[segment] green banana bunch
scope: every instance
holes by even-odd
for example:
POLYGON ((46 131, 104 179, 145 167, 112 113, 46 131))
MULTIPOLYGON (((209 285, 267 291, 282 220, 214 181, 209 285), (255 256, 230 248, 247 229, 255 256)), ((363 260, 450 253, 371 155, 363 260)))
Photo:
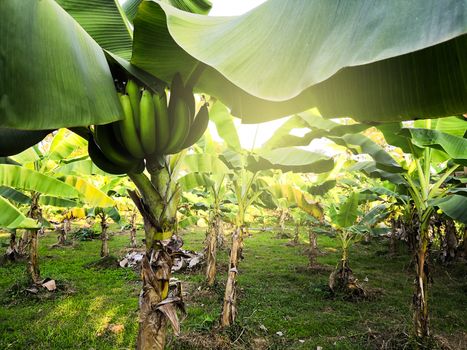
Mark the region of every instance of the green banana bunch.
POLYGON ((145 164, 144 158, 154 165, 154 159, 159 159, 158 163, 163 167, 165 155, 177 153, 183 149, 191 146, 202 136, 208 125, 209 119, 208 106, 205 102, 195 117, 195 99, 191 88, 184 86, 181 76, 177 73, 173 79, 170 89, 170 100, 168 104, 165 90, 157 91, 153 94, 148 89, 142 89, 132 80, 128 81, 125 88, 126 95, 119 93, 119 98, 125 117, 119 121, 105 125, 95 125, 93 137, 89 142, 89 154, 98 167, 107 172, 115 174, 120 174, 132 172, 143 172, 145 164))
POLYGON ((109 150, 102 150, 96 141, 95 136, 91 136, 88 142, 88 153, 91 159, 96 166, 102 170, 108 173, 117 175, 121 175, 127 173, 140 173, 144 171, 144 160, 136 160, 133 164, 126 166, 121 166, 120 164, 116 164, 109 159, 107 155, 109 150))

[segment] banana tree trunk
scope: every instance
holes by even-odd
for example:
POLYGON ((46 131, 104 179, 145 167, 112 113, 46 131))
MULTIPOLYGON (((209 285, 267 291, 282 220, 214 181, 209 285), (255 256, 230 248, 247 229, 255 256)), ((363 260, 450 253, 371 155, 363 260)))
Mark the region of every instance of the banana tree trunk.
POLYGON ((217 240, 216 238, 217 243, 217 247, 218 249, 222 249, 224 247, 225 243, 224 227, 223 222, 219 214, 216 219, 216 228, 217 240))
POLYGON ((285 234, 285 223, 287 215, 287 213, 285 209, 281 209, 280 217, 279 220, 280 232, 281 236, 284 236, 285 234))
POLYGON ((137 350, 162 350, 165 346, 167 327, 169 322, 172 326, 175 334, 178 335, 180 327, 175 308, 177 306, 183 309, 183 303, 180 295, 169 294, 169 284, 173 260, 168 249, 169 245, 165 244, 175 230, 175 222, 177 190, 171 187, 169 177, 166 169, 158 170, 148 170, 152 176, 150 181, 144 174, 128 174, 135 184, 139 192, 133 191, 128 192, 143 218, 145 234, 146 251, 142 263, 142 280, 143 284, 139 302, 140 311, 139 316, 139 327, 137 345, 137 350))
POLYGON ((16 241, 16 229, 13 229, 10 234, 10 240, 9 245, 5 254, 5 257, 10 260, 13 261, 15 261, 18 257, 18 249, 16 241))
POLYGON ((391 230, 389 240, 389 247, 388 252, 390 256, 394 256, 396 253, 396 241, 397 223, 395 219, 396 218, 391 218, 391 230))
POLYGON ((101 218, 101 249, 100 256, 103 257, 107 257, 109 256, 108 237, 108 225, 104 216, 102 217, 101 218))
POLYGON ((419 246, 415 256, 416 264, 416 272, 415 289, 413 297, 413 318, 415 336, 424 342, 430 334, 429 325, 428 298, 428 241, 427 228, 421 228, 419 246))
POLYGON ((206 281, 209 287, 215 284, 216 271, 216 266, 217 244, 219 232, 220 219, 219 215, 215 215, 213 218, 208 230, 206 258, 207 263, 206 268, 206 281))
POLYGON ((29 250, 30 236, 28 231, 26 230, 25 229, 22 233, 18 243, 18 252, 20 256, 25 256, 27 255, 29 250))
POLYGON ((230 255, 229 268, 223 304, 223 309, 221 317, 221 326, 224 327, 230 326, 234 321, 236 316, 236 298, 237 294, 236 285, 236 279, 238 272, 238 265, 239 259, 241 255, 241 251, 243 235, 243 227, 236 227, 232 235, 232 245, 230 255))
POLYGON ((130 246, 131 248, 135 248, 137 247, 136 232, 136 213, 132 213, 130 221, 131 228, 130 231, 130 246))
POLYGON ((312 267, 316 265, 317 261, 318 252, 317 241, 317 236, 315 232, 314 232, 312 228, 310 228, 308 233, 309 235, 310 248, 309 249, 309 267, 312 267))
POLYGON ((61 226, 59 230, 58 243, 56 244, 61 245, 65 245, 66 243, 68 233, 70 230, 70 223, 68 219, 64 219, 61 226))
MULTIPOLYGON (((27 235, 29 239, 29 258, 27 268, 28 273, 30 281, 36 284, 40 281, 40 274, 38 258, 38 230, 27 230, 27 235)), ((37 220, 41 220, 42 215, 40 207, 38 203, 40 195, 39 193, 33 193, 31 197, 31 203, 30 208, 28 213, 28 217, 37 220)))
POLYGON ((298 244, 299 242, 299 225, 295 225, 294 235, 293 242, 294 244, 298 244))

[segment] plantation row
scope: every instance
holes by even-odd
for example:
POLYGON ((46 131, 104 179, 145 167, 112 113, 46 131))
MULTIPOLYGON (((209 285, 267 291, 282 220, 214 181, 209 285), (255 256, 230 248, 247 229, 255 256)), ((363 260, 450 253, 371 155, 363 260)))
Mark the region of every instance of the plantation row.
MULTIPOLYGON (((334 236, 340 247, 340 257, 328 280, 328 292, 345 299, 366 300, 372 295, 355 276, 351 267, 352 244, 376 236, 389 237, 391 253, 401 240, 407 247, 407 261, 414 269, 411 335, 416 346, 432 347, 433 339, 430 329, 430 267, 435 263, 458 263, 467 257, 467 199, 466 180, 467 150, 466 55, 467 48, 464 3, 454 0, 427 3, 421 0, 406 2, 334 4, 328 1, 271 0, 238 17, 207 17, 212 5, 208 0, 120 1, 4 0, 0 6, 0 52, 6 53, 0 69, 0 225, 11 233, 4 261, 27 259, 28 293, 55 292, 57 284, 40 273, 39 238, 49 228, 60 231, 57 248, 68 245, 71 224, 82 218, 99 221, 102 265, 109 261, 109 222, 129 226, 132 248, 137 248, 137 222, 144 228, 144 251, 129 252, 118 264, 139 266, 142 278, 136 347, 140 349, 164 349, 169 325, 179 334, 180 324, 177 312, 184 309, 181 285, 172 279, 172 272, 204 262, 207 287, 214 288, 217 279, 218 247, 225 242, 224 225, 229 222, 229 257, 219 324, 222 329, 233 329, 237 321, 241 265, 251 225, 271 228, 265 211, 278 211, 280 231, 284 236, 287 219, 296 227, 291 245, 299 243, 300 227, 308 227, 309 269, 319 269, 317 237, 321 231, 334 236), (234 116, 249 124, 287 117, 267 142, 244 150, 234 116), (185 252, 179 232, 196 224, 208 226, 203 252, 185 252), (431 253, 435 247, 439 252, 434 260, 431 253)), ((81 236, 92 235, 89 223, 81 225, 81 236)), ((270 125, 257 127, 257 134, 270 125)))

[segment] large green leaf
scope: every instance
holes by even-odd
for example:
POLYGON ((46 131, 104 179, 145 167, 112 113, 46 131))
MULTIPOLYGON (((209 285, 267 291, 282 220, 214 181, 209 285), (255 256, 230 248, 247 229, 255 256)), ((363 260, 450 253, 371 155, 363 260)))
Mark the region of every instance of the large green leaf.
MULTIPOLYGON (((46 135, 51 131, 49 130, 33 130, 35 131, 18 130, 7 128, 0 128, 0 155, 1 157, 14 155, 20 153, 44 139, 46 135)), ((1 105, 0 107, 0 113, 1 111, 1 105)))
POLYGON ((215 123, 217 131, 219 135, 226 143, 229 147, 237 151, 241 150, 241 146, 237 130, 234 124, 233 119, 228 110, 220 101, 216 101, 213 105, 209 112, 211 120, 215 123))
POLYGON ((400 185, 406 185, 407 183, 403 177, 399 174, 391 172, 386 171, 378 168, 376 161, 360 161, 362 162, 357 162, 352 166, 347 169, 351 172, 356 171, 361 171, 371 178, 378 178, 389 181, 395 184, 400 185))
POLYGON ((353 225, 358 215, 358 210, 359 194, 356 192, 352 192, 343 204, 339 208, 337 215, 337 224, 342 228, 349 227, 353 225))
POLYGON ((100 207, 104 208, 111 207, 115 205, 115 203, 112 198, 107 195, 96 187, 87 181, 82 178, 75 176, 70 175, 61 177, 62 181, 67 184, 74 187, 78 192, 81 200, 82 200, 89 205, 95 207, 100 207))
POLYGON ((0 196, 1 196, 10 200, 11 201, 21 204, 30 204, 31 202, 31 198, 20 191, 16 190, 13 188, 6 186, 0 186, 0 196))
POLYGON ((467 131, 467 122, 466 117, 463 116, 459 117, 449 117, 437 119, 423 120, 417 120, 413 123, 415 128, 419 128, 437 130, 446 133, 460 137, 464 137, 464 136, 467 131))
POLYGON ((91 159, 81 159, 63 165, 55 169, 54 172, 58 174, 71 175, 82 175, 80 176, 89 175, 106 175, 106 173, 100 169, 93 163, 91 159))
POLYGON ((340 137, 328 137, 336 143, 340 145, 345 146, 349 149, 356 154, 367 154, 371 156, 374 160, 376 162, 376 166, 381 169, 390 172, 398 173, 403 171, 403 169, 385 149, 373 141, 369 138, 361 134, 347 134, 340 137))
POLYGON ((106 60, 101 48, 78 24, 72 17, 68 14, 53 0, 1 0, 0 5, 0 50, 3 58, 0 65, 0 118, 2 127, 32 130, 41 130, 71 126, 109 123, 122 118, 122 112, 106 60))
POLYGON ((227 166, 220 160, 218 156, 206 154, 192 154, 184 156, 182 163, 182 169, 185 169, 191 172, 203 173, 226 174, 230 172, 227 166))
POLYGON ((132 43, 132 29, 118 0, 56 0, 64 10, 66 10, 88 33, 101 47, 127 60, 131 59, 132 43))
POLYGON ((453 115, 465 112, 467 104, 466 89, 467 40, 464 2, 456 0, 439 0, 388 1, 376 4, 370 1, 351 1, 271 0, 243 15, 234 17, 208 17, 189 14, 162 3, 148 0, 142 3, 134 20, 135 30, 132 63, 169 82, 175 71, 187 78, 200 61, 207 66, 197 84, 199 89, 219 98, 232 109, 232 114, 241 117, 248 122, 258 122, 301 111, 316 105, 325 117, 350 116, 362 120, 396 120, 453 115))
POLYGON ((452 195, 430 203, 439 207, 444 213, 452 218, 461 222, 467 225, 467 197, 460 195, 452 195))
POLYGON ((412 143, 413 143, 419 147, 432 147, 446 152, 453 160, 462 165, 467 166, 467 139, 436 130, 413 128, 409 128, 401 130, 406 135, 410 135, 412 143))
POLYGON ((290 203, 288 204, 294 204, 307 213, 319 219, 323 218, 323 210, 321 206, 316 202, 311 199, 309 195, 298 188, 288 184, 275 184, 266 188, 277 199, 284 198, 290 203))
POLYGON ((214 181, 210 180, 209 176, 205 174, 197 173, 188 173, 176 181, 181 185, 181 186, 184 191, 188 191, 197 187, 209 187, 213 185, 214 181))
POLYGON ((60 129, 53 139, 48 153, 48 158, 54 160, 60 160, 64 159, 68 157, 78 148, 86 146, 87 144, 86 140, 85 140, 76 134, 66 129, 60 129))
POLYGON ((333 169, 334 163, 333 159, 322 154, 305 150, 292 147, 280 148, 269 150, 259 151, 257 155, 248 156, 248 163, 247 168, 251 171, 258 171, 272 169, 279 169, 285 172, 290 171, 304 173, 321 173, 329 171, 333 169))
POLYGON ((30 228, 39 228, 39 224, 37 222, 30 218, 25 217, 22 213, 7 201, 7 200, 0 196, 0 211, 3 215, 0 215, 0 227, 11 229, 16 229, 21 228, 25 229, 30 228))
POLYGON ((36 171, 19 166, 0 164, 0 184, 18 189, 38 192, 44 194, 60 197, 77 198, 78 194, 77 190, 71 186, 50 176, 45 175, 36 171))
POLYGON ((45 205, 58 207, 65 208, 71 208, 78 207, 80 206, 78 202, 69 199, 56 197, 52 196, 40 196, 39 201, 40 205, 45 205))

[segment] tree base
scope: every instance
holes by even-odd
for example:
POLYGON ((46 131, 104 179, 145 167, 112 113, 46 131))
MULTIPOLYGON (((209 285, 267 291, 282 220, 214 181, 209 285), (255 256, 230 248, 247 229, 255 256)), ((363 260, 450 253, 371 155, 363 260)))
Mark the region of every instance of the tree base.
POLYGON ((329 288, 333 294, 342 294, 353 299, 357 299, 366 298, 367 294, 363 287, 358 284, 357 280, 354 276, 352 271, 348 264, 348 260, 341 260, 339 264, 335 270, 330 274, 329 279, 329 288))

